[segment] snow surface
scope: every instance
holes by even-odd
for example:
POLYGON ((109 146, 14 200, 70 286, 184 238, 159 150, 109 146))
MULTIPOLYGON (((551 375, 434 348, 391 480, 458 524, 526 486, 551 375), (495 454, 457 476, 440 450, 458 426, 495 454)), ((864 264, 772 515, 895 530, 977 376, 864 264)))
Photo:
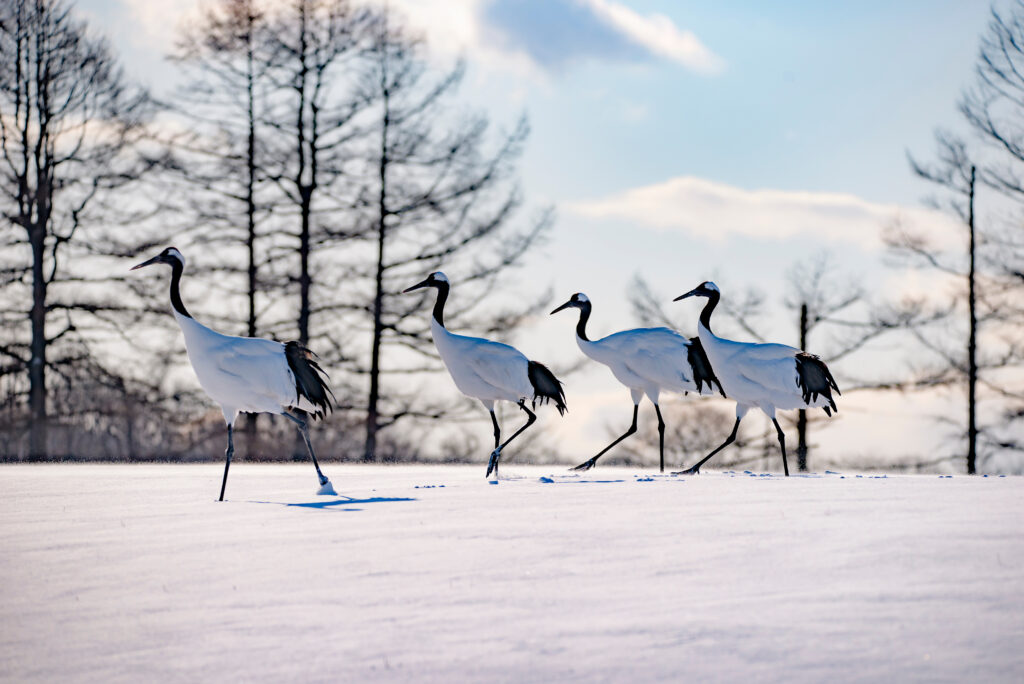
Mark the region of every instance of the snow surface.
POLYGON ((234 463, 224 503, 218 503, 220 465, 14 465, 0 467, 0 681, 431 681, 925 681, 1024 682, 1024 478, 830 475, 788 478, 712 472, 684 479, 604 466, 584 474, 505 463, 501 483, 489 485, 480 466, 324 466, 342 497, 315 496, 317 477, 309 464, 259 465, 234 463))

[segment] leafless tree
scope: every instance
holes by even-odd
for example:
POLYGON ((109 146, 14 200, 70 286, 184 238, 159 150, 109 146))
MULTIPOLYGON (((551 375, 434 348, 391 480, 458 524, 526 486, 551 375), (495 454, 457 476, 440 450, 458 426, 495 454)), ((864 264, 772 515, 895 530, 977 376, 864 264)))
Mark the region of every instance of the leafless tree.
POLYGON ((103 330, 111 330, 114 317, 135 310, 120 279, 108 274, 121 271, 114 257, 127 253, 140 241, 139 233, 125 225, 140 218, 147 208, 140 200, 112 202, 115 194, 140 177, 155 161, 142 152, 150 106, 146 93, 128 84, 104 40, 92 36, 85 25, 75 19, 67 5, 57 0, 10 0, 0 5, 0 204, 5 223, 0 251, 0 290, 3 294, 0 349, 4 372, 27 376, 29 420, 28 458, 45 459, 50 446, 47 439, 50 376, 70 385, 78 375, 75 367, 87 362, 98 363, 91 350, 103 330))
POLYGON ((517 265, 550 225, 550 212, 543 212, 534 220, 516 221, 522 200, 514 179, 515 165, 529 131, 524 119, 505 135, 493 135, 487 117, 481 114, 457 116, 451 104, 463 76, 461 64, 441 75, 431 68, 419 41, 408 35, 385 10, 375 18, 367 69, 361 74, 360 99, 373 104, 359 119, 362 129, 374 132, 359 145, 358 234, 368 239, 369 268, 351 263, 348 279, 353 294, 348 321, 371 338, 365 363, 356 362, 355 371, 368 377, 364 460, 377 459, 378 431, 408 417, 437 418, 449 410, 383 381, 389 375, 407 378, 419 372, 438 369, 421 297, 400 297, 400 290, 442 266, 456 283, 446 317, 453 324, 471 325, 475 333, 509 332, 534 305, 519 299, 501 306, 493 301, 481 305, 500 275, 517 265), (391 350, 389 367, 384 350, 391 350))
MULTIPOLYGON (((175 117, 185 122, 184 133, 173 127, 166 143, 176 152, 161 181, 182 191, 167 193, 178 201, 164 215, 169 224, 173 215, 183 224, 177 233, 216 247, 216 259, 207 258, 207 251, 196 250, 192 262, 200 267, 193 272, 226 296, 216 298, 218 309, 204 313, 225 316, 225 298, 241 292, 246 312, 245 328, 237 331, 251 337, 262 335, 261 308, 267 305, 261 276, 266 266, 267 223, 272 205, 264 163, 265 149, 261 119, 266 108, 271 51, 268 45, 271 39, 266 12, 255 0, 224 0, 204 7, 198 19, 183 27, 173 59, 188 80, 175 91, 168 104, 175 117)), ((246 420, 247 452, 254 453, 257 441, 257 414, 249 414, 246 420)), ((238 325, 234 319, 221 325, 238 325)))
POLYGON ((1001 448, 1011 448, 1015 445, 1001 436, 999 423, 980 425, 979 410, 982 400, 979 390, 984 386, 994 400, 1024 399, 999 380, 1006 367, 1020 362, 1022 350, 1020 336, 1007 327, 1008 315, 1003 256, 985 258, 985 231, 978 230, 975 206, 979 186, 977 168, 971 159, 966 143, 942 131, 937 136, 938 148, 937 161, 929 165, 910 159, 914 172, 945 191, 944 207, 960 219, 964 229, 962 249, 943 248, 928 235, 912 232, 904 226, 898 226, 887 236, 891 249, 910 263, 945 274, 962 285, 950 306, 939 308, 931 318, 933 324, 915 326, 912 330, 917 339, 936 359, 927 375, 929 385, 961 385, 966 387, 966 425, 963 433, 966 441, 966 469, 969 474, 976 474, 979 459, 1001 448))

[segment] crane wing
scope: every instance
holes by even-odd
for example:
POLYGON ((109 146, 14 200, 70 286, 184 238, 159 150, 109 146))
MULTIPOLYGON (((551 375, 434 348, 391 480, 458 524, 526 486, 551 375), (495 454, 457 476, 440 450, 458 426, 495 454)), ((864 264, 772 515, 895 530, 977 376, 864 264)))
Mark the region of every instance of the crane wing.
POLYGON ((616 333, 600 340, 599 344, 613 354, 630 372, 659 386, 679 390, 693 390, 693 373, 688 360, 688 349, 690 341, 669 327, 632 329, 616 333))
POLYGON ((283 344, 272 340, 256 338, 226 337, 224 342, 209 350, 209 356, 219 370, 225 384, 232 385, 230 392, 238 397, 253 394, 272 397, 280 405, 296 400, 296 387, 285 357, 283 344))
POLYGON ((530 387, 527 371, 529 361, 521 352, 508 345, 479 338, 464 338, 473 341, 473 346, 463 355, 462 359, 470 369, 488 384, 506 391, 524 396, 529 395, 530 387))

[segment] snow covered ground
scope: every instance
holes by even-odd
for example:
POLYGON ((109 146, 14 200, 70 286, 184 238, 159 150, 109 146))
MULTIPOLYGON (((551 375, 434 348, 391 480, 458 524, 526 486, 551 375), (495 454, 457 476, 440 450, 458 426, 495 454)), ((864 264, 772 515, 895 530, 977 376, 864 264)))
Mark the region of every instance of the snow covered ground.
POLYGON ((432 681, 923 681, 1024 682, 1024 478, 824 475, 788 478, 712 472, 683 480, 630 469, 604 468, 578 475, 549 467, 505 466, 504 481, 489 485, 480 466, 324 466, 342 497, 318 497, 311 465, 233 465, 226 503, 217 503, 221 469, 218 465, 17 465, 0 467, 0 681, 432 681))

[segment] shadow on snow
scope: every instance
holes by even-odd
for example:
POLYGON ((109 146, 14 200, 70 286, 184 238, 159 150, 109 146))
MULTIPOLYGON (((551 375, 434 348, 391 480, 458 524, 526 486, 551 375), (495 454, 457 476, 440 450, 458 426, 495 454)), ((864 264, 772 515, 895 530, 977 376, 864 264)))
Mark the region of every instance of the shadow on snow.
POLYGON ((338 497, 340 498, 324 501, 320 501, 296 503, 265 501, 254 501, 250 503, 273 504, 289 507, 297 507, 301 508, 326 510, 341 507, 339 510, 350 511, 357 511, 362 509, 356 508, 348 508, 346 507, 366 504, 415 501, 418 499, 406 497, 374 497, 359 499, 348 497, 338 497))

